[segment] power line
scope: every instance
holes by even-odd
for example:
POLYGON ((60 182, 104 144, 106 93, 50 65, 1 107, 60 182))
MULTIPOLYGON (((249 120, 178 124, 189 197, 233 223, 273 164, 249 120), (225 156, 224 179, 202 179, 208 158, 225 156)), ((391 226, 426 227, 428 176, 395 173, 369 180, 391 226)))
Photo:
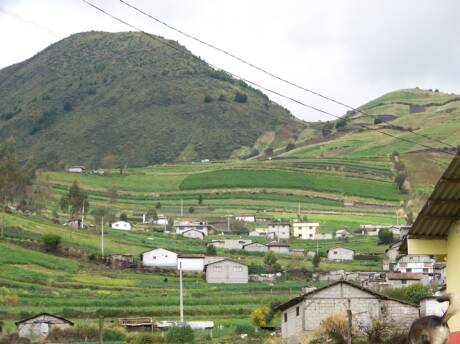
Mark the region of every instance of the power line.
MULTIPOLYGON (((187 51, 167 42, 160 38, 141 29, 134 25, 129 23, 122 19, 95 5, 87 0, 80 0, 88 5, 117 21, 135 30, 140 32, 149 37, 181 53, 199 61, 200 63, 204 63, 200 58, 187 51)), ((239 79, 260 89, 296 103, 309 109, 340 119, 347 120, 342 117, 303 102, 274 90, 265 87, 259 84, 244 78, 208 63, 209 66, 217 70, 221 70, 233 77, 239 79)), ((358 126, 368 130, 372 130, 401 141, 421 146, 427 149, 434 149, 453 156, 455 154, 443 150, 401 137, 373 128, 366 126, 366 125, 357 123, 358 126)))
MULTIPOLYGON (((374 116, 364 111, 347 104, 343 102, 327 96, 311 89, 288 80, 248 61, 226 50, 225 50, 183 31, 150 14, 143 10, 131 4, 124 0, 118 0, 122 3, 127 6, 157 22, 181 34, 206 46, 222 53, 263 73, 278 80, 302 90, 314 95, 362 114, 365 116, 374 118, 374 116)), ((436 138, 408 129, 408 131, 415 135, 423 137, 450 147, 456 148, 455 146, 436 138)), ((395 128, 394 126, 390 125, 391 127, 395 128)))

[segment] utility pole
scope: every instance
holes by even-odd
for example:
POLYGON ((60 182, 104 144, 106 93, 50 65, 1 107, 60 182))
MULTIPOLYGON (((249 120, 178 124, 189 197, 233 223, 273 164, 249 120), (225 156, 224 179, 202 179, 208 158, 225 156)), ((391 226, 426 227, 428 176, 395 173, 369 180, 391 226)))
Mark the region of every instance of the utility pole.
POLYGON ((351 301, 352 300, 348 299, 348 307, 347 312, 348 324, 347 329, 348 327, 348 333, 347 344, 352 344, 352 316, 351 305, 351 301))
POLYGON ((101 224, 101 255, 103 259, 104 257, 104 218, 102 215, 101 224))
POLYGON ((181 199, 181 217, 183 217, 183 199, 181 199))
POLYGON ((2 240, 4 238, 4 234, 5 220, 5 209, 2 209, 2 221, 1 232, 1 236, 2 240))
POLYGON ((100 316, 99 319, 99 344, 103 344, 103 340, 104 324, 104 320, 103 316, 100 316))
POLYGON ((227 232, 230 232, 230 216, 232 215, 227 215, 227 232))
POLYGON ((298 217, 300 221, 300 201, 298 204, 298 217))
POLYGON ((85 206, 85 202, 83 199, 82 214, 81 227, 83 230, 84 226, 84 218, 85 206))
POLYGON ((184 319, 183 302, 183 288, 182 269, 182 262, 179 263, 180 281, 180 323, 184 323, 184 319))

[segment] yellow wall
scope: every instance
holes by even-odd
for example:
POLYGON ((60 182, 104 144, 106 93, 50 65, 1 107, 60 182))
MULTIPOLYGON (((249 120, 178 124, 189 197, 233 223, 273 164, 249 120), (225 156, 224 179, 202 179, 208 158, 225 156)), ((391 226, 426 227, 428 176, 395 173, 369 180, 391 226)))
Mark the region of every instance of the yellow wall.
MULTIPOLYGON (((460 223, 456 223, 458 224, 453 225, 449 232, 448 238, 447 251, 447 290, 449 293, 453 293, 460 297, 460 236, 457 232, 460 228, 460 223)), ((452 332, 460 331, 460 314, 458 314, 449 321, 449 326, 452 332)))
POLYGON ((439 239, 407 239, 408 250, 408 254, 419 255, 447 255, 447 240, 439 239))

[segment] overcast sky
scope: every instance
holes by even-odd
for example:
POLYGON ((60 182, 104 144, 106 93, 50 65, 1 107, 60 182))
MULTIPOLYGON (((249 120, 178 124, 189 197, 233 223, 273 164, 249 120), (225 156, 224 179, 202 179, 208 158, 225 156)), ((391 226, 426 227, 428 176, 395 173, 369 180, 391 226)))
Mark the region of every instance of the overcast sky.
MULTIPOLYGON (((358 106, 389 91, 409 87, 438 88, 442 91, 460 93, 460 26, 459 22, 460 0, 346 0, 313 1, 307 0, 149 0, 126 0, 176 27, 233 53, 287 79, 354 106, 358 106)), ((0 68, 19 62, 32 56, 52 43, 73 33, 92 30, 125 31, 131 30, 78 0, 0 0, 0 68)), ((115 0, 88 0, 146 31, 179 41, 194 53, 212 64, 300 100, 325 109, 341 116, 347 110, 275 80, 176 33, 145 17, 115 0)), ((269 94, 270 98, 284 105, 297 117, 308 120, 329 120, 329 117, 269 94)))

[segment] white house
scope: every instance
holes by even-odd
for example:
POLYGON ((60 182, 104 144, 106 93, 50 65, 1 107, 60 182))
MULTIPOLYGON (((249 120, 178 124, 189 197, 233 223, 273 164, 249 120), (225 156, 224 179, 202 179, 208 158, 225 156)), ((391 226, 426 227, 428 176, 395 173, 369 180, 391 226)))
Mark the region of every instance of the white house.
POLYGON ((131 224, 129 222, 123 221, 118 221, 111 224, 111 228, 115 229, 124 230, 130 231, 132 228, 131 224))
POLYGON ((73 173, 84 173, 85 171, 86 170, 84 166, 72 166, 68 168, 68 172, 73 173))
POLYGON ((204 268, 204 255, 198 254, 178 254, 177 259, 177 268, 179 271, 181 267, 183 272, 203 272, 204 268))
POLYGON ((143 266, 160 268, 169 269, 177 269, 177 257, 178 255, 174 252, 170 251, 160 248, 145 252, 141 254, 141 261, 143 266))
POLYGON ((297 222, 293 222, 293 236, 296 238, 307 240, 314 240, 316 235, 320 232, 320 225, 321 224, 317 223, 297 222))
POLYGON ((252 223, 256 222, 256 218, 255 215, 236 215, 235 218, 236 221, 241 221, 245 222, 252 223))
POLYGON ((336 261, 353 260, 354 258, 354 251, 346 248, 336 247, 338 248, 333 248, 328 250, 328 260, 336 261))
POLYGON ((205 236, 205 234, 201 231, 193 229, 190 229, 183 232, 182 231, 182 236, 183 236, 190 239, 194 239, 203 240, 205 236))
POLYGON ((282 243, 274 241, 267 244, 268 250, 268 251, 272 251, 276 253, 283 254, 289 254, 290 250, 290 248, 289 244, 282 243))
POLYGON ((197 222, 191 221, 175 221, 174 224, 176 234, 182 235, 185 231, 192 230, 196 230, 202 232, 206 237, 208 234, 208 226, 206 222, 202 221, 197 222))
POLYGON ((158 214, 158 218, 154 223, 158 225, 163 225, 167 226, 169 222, 167 218, 162 214, 158 214))
POLYGON ((288 240, 290 237, 290 223, 286 222, 273 222, 269 224, 268 225, 267 235, 273 234, 275 239, 280 240, 288 240))
POLYGON ((400 258, 396 264, 394 268, 394 272, 406 273, 410 272, 415 273, 419 273, 432 275, 434 272, 435 260, 429 256, 421 255, 407 255, 400 258))
POLYGON ((208 243, 207 246, 211 245, 215 247, 215 248, 230 249, 240 250, 243 249, 243 246, 252 242, 251 240, 245 240, 241 239, 237 240, 233 239, 225 239, 223 240, 214 240, 208 243))

